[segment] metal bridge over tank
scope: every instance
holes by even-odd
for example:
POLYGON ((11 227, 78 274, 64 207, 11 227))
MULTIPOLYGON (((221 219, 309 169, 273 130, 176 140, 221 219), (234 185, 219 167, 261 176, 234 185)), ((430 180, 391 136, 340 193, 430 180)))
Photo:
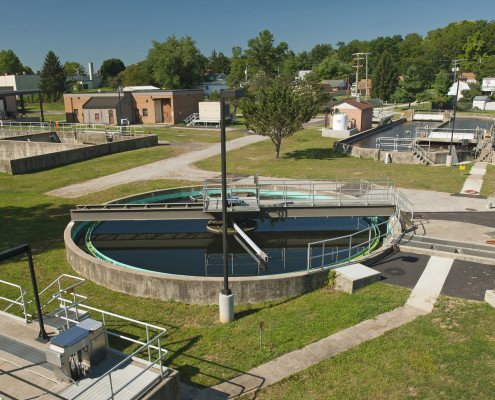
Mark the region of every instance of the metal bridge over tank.
MULTIPOLYGON (((251 183, 241 183, 230 180, 227 189, 227 212, 230 218, 253 218, 257 217, 272 218, 308 217, 381 216, 387 217, 393 214, 396 209, 412 214, 412 205, 397 189, 394 183, 386 179, 305 180, 256 179, 251 183)), ((221 183, 220 179, 207 179, 197 197, 191 197, 188 201, 168 203, 126 204, 79 205, 71 211, 72 221, 150 220, 205 219, 220 219, 222 211, 221 183)))

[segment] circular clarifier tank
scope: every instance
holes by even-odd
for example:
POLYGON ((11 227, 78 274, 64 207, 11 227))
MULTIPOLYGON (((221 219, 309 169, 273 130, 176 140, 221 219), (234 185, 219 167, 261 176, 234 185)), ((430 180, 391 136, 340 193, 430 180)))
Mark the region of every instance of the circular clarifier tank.
MULTIPOLYGON (((224 281, 223 245, 220 225, 213 219, 195 219, 163 220, 135 220, 71 222, 67 228, 65 238, 68 258, 75 270, 90 279, 109 288, 135 295, 200 304, 215 304, 224 281)), ((378 245, 379 229, 373 229, 377 221, 373 218, 352 217, 322 218, 309 217, 297 218, 269 218, 260 216, 245 218, 239 216, 232 219, 257 247, 268 256, 267 260, 256 256, 256 252, 230 225, 228 239, 228 264, 229 282, 238 303, 265 301, 304 293, 324 285, 330 268, 340 263, 359 257, 378 245), (334 239, 323 246, 315 246, 308 250, 308 244, 323 241, 334 239), (349 249, 349 238, 352 234, 353 248, 349 249), (353 245, 362 242, 366 245, 353 245)), ((119 200, 113 203, 179 203, 199 201, 201 190, 200 186, 147 193, 119 200)))

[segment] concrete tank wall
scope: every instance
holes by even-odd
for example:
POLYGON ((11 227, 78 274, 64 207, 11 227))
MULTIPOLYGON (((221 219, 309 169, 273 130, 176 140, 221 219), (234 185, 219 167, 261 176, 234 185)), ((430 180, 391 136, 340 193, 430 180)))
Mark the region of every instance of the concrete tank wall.
MULTIPOLYGON (((193 304, 218 304, 218 296, 223 286, 223 277, 195 277, 165 274, 122 267, 97 259, 81 250, 73 241, 71 237, 73 221, 65 228, 64 237, 67 259, 76 272, 95 283, 116 291, 137 296, 154 298, 166 301, 171 300, 193 304)), ((249 303, 277 300, 285 297, 298 296, 325 286, 328 278, 328 270, 317 270, 309 273, 305 271, 280 275, 248 277, 229 277, 229 286, 234 294, 236 304, 249 303)))
MULTIPOLYGON (((158 140, 157 135, 150 135, 146 136, 136 137, 97 145, 87 145, 40 143, 36 143, 36 145, 43 145, 56 146, 57 150, 46 154, 39 154, 21 158, 11 159, 8 166, 4 163, 0 164, 0 172, 4 172, 12 174, 20 174, 54 167, 94 158, 110 154, 154 146, 158 144, 158 140)), ((35 144, 28 142, 9 142, 16 145, 35 144)), ((0 155, 2 154, 0 146, 0 155)))

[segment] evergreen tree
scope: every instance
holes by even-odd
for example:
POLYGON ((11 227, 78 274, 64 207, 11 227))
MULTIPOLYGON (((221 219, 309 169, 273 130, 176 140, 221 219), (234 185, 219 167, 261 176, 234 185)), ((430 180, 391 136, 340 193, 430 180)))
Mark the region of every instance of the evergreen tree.
POLYGON ((46 56, 40 74, 40 82, 39 86, 44 97, 49 101, 55 101, 59 100, 64 92, 68 90, 68 85, 66 81, 66 73, 59 59, 53 51, 49 51, 46 56))
POLYGON ((207 67, 211 70, 211 73, 223 73, 227 75, 230 73, 230 59, 224 55, 221 51, 217 54, 215 50, 213 50, 211 55, 208 61, 207 67))
POLYGON ((374 71, 372 79, 372 96, 386 101, 390 100, 391 95, 395 92, 398 82, 398 71, 397 66, 393 60, 391 55, 388 51, 384 51, 374 71))

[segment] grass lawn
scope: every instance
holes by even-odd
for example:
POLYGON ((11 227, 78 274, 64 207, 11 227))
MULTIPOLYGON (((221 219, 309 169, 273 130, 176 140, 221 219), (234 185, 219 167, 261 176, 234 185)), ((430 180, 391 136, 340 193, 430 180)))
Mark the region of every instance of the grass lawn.
MULTIPOLYGON (((220 142, 220 129, 212 130, 198 129, 190 128, 152 127, 145 126, 143 128, 145 133, 157 134, 159 140, 165 140, 171 143, 215 143, 220 142)), ((233 132, 227 131, 226 136, 227 140, 235 139, 244 136, 245 134, 241 132, 233 132)))
MULTIPOLYGON (((451 193, 457 193, 461 190, 469 169, 472 165, 467 166, 464 176, 460 174, 457 167, 415 165, 401 164, 386 164, 369 159, 361 159, 334 152, 332 148, 335 139, 321 136, 321 131, 316 128, 300 131, 282 142, 280 159, 274 160, 274 146, 269 139, 241 149, 229 152, 227 156, 227 166, 228 172, 246 174, 258 173, 262 176, 308 179, 363 178, 388 178, 392 181, 396 182, 399 187, 432 190, 451 193)), ((219 156, 195 163, 199 168, 209 170, 216 170, 220 164, 219 156)))
POLYGON ((256 393, 256 395, 245 395, 243 399, 358 399, 407 399, 411 398, 432 399, 487 399, 495 397, 495 339, 493 327, 495 326, 495 310, 485 303, 469 302, 441 297, 433 312, 371 341, 366 342, 342 354, 320 363, 256 393))
MULTIPOLYGON (((139 298, 117 293, 88 282, 77 292, 89 296, 89 305, 165 327, 169 330, 163 345, 171 351, 165 363, 179 370, 184 381, 202 385, 210 385, 233 376, 344 328, 392 309, 404 303, 409 294, 408 290, 379 283, 364 289, 353 296, 324 289, 303 296, 266 303, 236 306, 236 322, 227 325, 219 324, 217 306, 199 306, 139 298), (257 328, 259 321, 264 321, 264 348, 259 350, 259 335, 257 328)), ((153 151, 170 151, 169 147, 160 147, 113 155, 37 173, 13 176, 0 174, 1 251, 25 242, 32 244, 39 288, 44 288, 61 274, 75 274, 66 260, 62 236, 66 224, 70 221, 69 210, 77 204, 94 204, 131 194, 161 188, 193 184, 174 181, 148 181, 115 187, 103 192, 74 199, 62 199, 44 195, 46 191, 72 183, 83 181, 120 170, 143 161, 152 161, 153 151)), ((0 279, 30 287, 29 273, 25 259, 17 259, 2 263, 0 279)), ((145 335, 130 325, 123 326, 115 323, 113 328, 135 335, 145 335)), ((15 292, 9 291, 2 287, 2 294, 15 299, 15 292)), ((121 348, 128 352, 135 348, 121 348)))
MULTIPOLYGON (((61 102, 52 102, 54 103, 43 102, 43 110, 46 111, 59 111, 63 112, 65 110, 63 101, 59 101, 61 102)), ((31 103, 26 105, 26 110, 29 111, 34 112, 38 112, 40 109, 39 102, 34 102, 36 103, 31 103)), ((20 106, 17 107, 20 108, 20 106)))
POLYGON ((487 167, 486 173, 483 179, 483 184, 481 190, 480 195, 488 197, 491 196, 495 196, 495 165, 488 164, 487 167))

